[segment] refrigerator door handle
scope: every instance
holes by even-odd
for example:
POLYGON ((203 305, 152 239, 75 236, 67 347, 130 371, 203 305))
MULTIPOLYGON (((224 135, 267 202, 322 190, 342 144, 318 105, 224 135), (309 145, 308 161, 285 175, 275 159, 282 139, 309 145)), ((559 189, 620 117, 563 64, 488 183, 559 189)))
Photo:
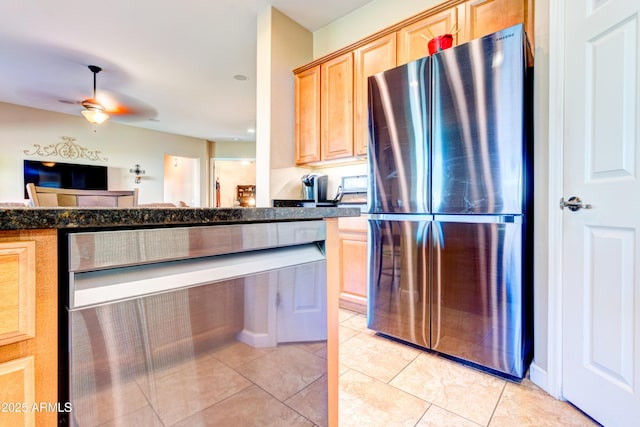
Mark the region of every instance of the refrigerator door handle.
POLYGON ((433 215, 425 214, 381 214, 368 214, 368 219, 371 220, 396 221, 430 221, 434 220, 433 215))
POLYGON ((512 223, 521 224, 523 221, 523 215, 476 215, 478 214, 470 215, 444 215, 436 214, 433 219, 436 221, 445 222, 472 223, 512 223))
POLYGON ((431 296, 430 294, 431 308, 431 348, 433 349, 438 347, 440 343, 441 331, 441 312, 442 314, 441 300, 442 296, 441 287, 442 282, 439 276, 441 271, 441 255, 440 250, 442 245, 438 243, 442 237, 442 232, 435 225, 431 227, 431 266, 430 271, 432 275, 430 278, 431 296))

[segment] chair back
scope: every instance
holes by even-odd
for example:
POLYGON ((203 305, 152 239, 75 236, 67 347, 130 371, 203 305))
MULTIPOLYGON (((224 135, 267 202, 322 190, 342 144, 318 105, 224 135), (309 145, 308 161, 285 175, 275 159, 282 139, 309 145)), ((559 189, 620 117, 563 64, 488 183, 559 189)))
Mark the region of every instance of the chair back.
POLYGON ((118 191, 104 190, 82 190, 59 188, 40 187, 30 183, 26 185, 28 195, 34 207, 104 207, 121 208, 134 207, 138 206, 138 189, 118 191))

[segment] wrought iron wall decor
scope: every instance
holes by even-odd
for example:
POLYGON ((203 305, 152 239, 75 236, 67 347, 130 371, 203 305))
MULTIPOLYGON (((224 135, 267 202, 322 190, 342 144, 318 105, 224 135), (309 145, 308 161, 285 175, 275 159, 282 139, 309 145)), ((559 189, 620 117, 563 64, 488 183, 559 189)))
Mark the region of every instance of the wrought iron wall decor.
POLYGON ((141 175, 145 175, 145 170, 143 170, 139 164, 136 164, 133 169, 130 169, 130 173, 135 174, 135 181, 134 179, 135 184, 139 184, 141 181, 141 175))
POLYGON ((23 150, 25 155, 52 156, 57 156, 69 159, 85 159, 93 161, 100 161, 107 162, 108 158, 100 156, 101 152, 98 150, 91 150, 76 143, 75 144, 76 138, 67 136, 62 136, 62 142, 54 143, 44 146, 44 147, 39 144, 34 144, 34 150, 23 150))

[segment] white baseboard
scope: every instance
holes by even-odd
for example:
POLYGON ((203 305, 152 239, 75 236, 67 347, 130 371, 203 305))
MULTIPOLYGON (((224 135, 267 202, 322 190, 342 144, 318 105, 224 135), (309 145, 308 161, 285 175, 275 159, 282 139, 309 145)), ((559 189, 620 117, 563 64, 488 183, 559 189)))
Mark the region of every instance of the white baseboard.
POLYGON ((252 347, 256 348, 273 347, 277 345, 276 337, 272 334, 260 333, 255 333, 245 329, 238 333, 236 337, 239 341, 244 343, 252 347))
POLYGON ((560 383, 554 387, 550 380, 551 380, 547 371, 541 368, 533 362, 531 363, 529 370, 529 377, 532 382, 541 388, 547 393, 556 399, 564 401, 566 399, 562 396, 560 383))
POLYGON ((529 376, 531 381, 538 386, 544 390, 548 392, 548 380, 547 371, 541 368, 533 362, 530 366, 529 371, 529 376))

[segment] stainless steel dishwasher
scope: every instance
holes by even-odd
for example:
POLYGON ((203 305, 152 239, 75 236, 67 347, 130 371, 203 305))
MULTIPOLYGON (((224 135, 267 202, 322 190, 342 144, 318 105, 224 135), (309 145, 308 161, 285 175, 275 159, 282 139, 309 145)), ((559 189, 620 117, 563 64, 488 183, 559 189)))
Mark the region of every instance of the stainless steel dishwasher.
POLYGON ((65 313, 61 317, 60 396, 61 402, 69 401, 72 406, 71 414, 60 414, 60 425, 95 426, 105 423, 121 425, 230 425, 253 425, 262 417, 279 417, 286 423, 297 420, 326 426, 327 391, 326 386, 326 265, 324 253, 325 227, 323 220, 229 225, 84 232, 69 232, 65 241, 67 254, 68 294, 64 296, 65 313))

